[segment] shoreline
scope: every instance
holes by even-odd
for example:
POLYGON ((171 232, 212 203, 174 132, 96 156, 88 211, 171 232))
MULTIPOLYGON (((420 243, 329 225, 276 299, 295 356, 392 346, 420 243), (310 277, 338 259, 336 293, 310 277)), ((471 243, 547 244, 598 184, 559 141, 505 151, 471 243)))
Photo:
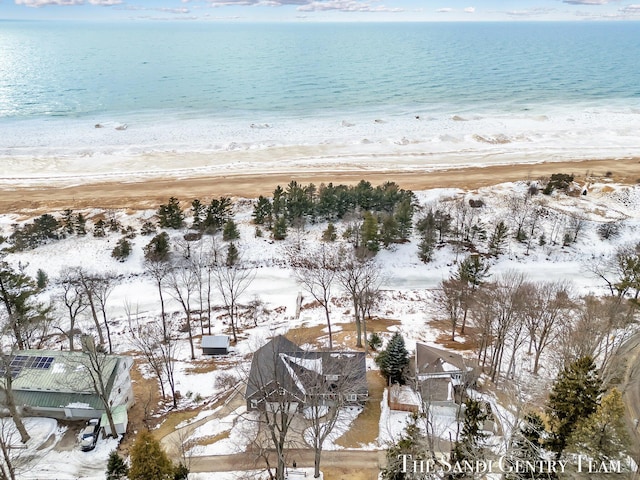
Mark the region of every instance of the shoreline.
POLYGON ((379 165, 345 164, 325 166, 315 165, 284 170, 275 167, 247 173, 239 169, 205 172, 159 172, 140 177, 123 172, 113 172, 112 176, 122 176, 122 181, 93 179, 89 177, 77 178, 60 176, 64 182, 57 184, 40 179, 32 184, 17 184, 14 180, 0 179, 0 213, 34 215, 71 208, 79 210, 92 208, 140 210, 156 208, 173 196, 184 202, 189 202, 195 198, 206 199, 223 195, 239 198, 255 198, 261 195, 269 196, 277 185, 286 186, 292 179, 302 183, 335 183, 354 184, 363 179, 377 185, 387 181, 394 181, 404 188, 418 191, 435 188, 458 188, 472 190, 509 181, 532 180, 547 177, 554 173, 567 173, 575 175, 577 181, 584 182, 588 173, 590 181, 605 180, 622 184, 634 185, 640 181, 640 157, 630 158, 540 162, 534 163, 491 164, 479 166, 461 165, 421 168, 383 168, 379 165))

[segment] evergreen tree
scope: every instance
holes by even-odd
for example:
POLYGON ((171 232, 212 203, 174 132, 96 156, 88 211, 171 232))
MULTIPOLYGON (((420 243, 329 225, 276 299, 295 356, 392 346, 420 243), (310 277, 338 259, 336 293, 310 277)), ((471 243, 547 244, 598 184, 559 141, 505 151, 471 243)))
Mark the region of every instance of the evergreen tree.
POLYGON ((541 469, 533 471, 518 471, 517 465, 525 465, 527 461, 535 465, 540 465, 540 462, 545 462, 545 454, 542 446, 545 429, 542 418, 536 413, 530 413, 525 416, 517 432, 514 436, 513 443, 506 456, 505 460, 508 465, 513 467, 513 471, 506 473, 505 480, 528 480, 554 478, 552 474, 541 469))
POLYGON ((284 240, 287 235, 287 226, 286 219, 282 216, 275 221, 273 228, 273 238, 276 240, 284 240))
POLYGON ((202 228, 209 233, 216 233, 223 227, 225 223, 231 219, 232 215, 232 202, 230 198, 226 197, 221 197, 218 199, 212 199, 206 210, 205 218, 202 224, 202 228))
POLYGON ((194 199, 191 204, 192 216, 192 228, 198 230, 202 228, 203 217, 205 213, 205 208, 199 199, 194 199))
POLYGON ((132 247, 130 242, 125 238, 121 238, 116 245, 112 251, 112 257, 121 262, 123 262, 127 259, 131 252, 132 247))
POLYGON ((157 212, 157 215, 159 219, 159 226, 162 228, 168 228, 179 229, 183 227, 184 223, 184 214, 179 204, 178 198, 170 197, 169 202, 160 206, 157 212))
POLYGON ((224 224, 223 235, 223 241, 229 241, 236 240, 240 238, 240 233, 235 222, 231 218, 224 224))
POLYGON ((47 286, 48 282, 48 276, 45 271, 41 270, 43 269, 39 269, 37 270, 36 279, 36 284, 39 290, 43 290, 47 286))
POLYGON ((496 226, 490 238, 488 246, 488 253, 492 256, 497 257, 503 253, 508 233, 508 229, 504 222, 501 220, 496 226))
POLYGON ((394 214, 394 218, 396 221, 398 229, 398 235, 401 241, 407 241, 411 235, 413 219, 413 206, 410 199, 406 198, 397 205, 394 214))
POLYGON ((391 244, 398 240, 399 232, 398 223, 393 215, 388 215, 388 214, 383 216, 382 224, 380 228, 379 239, 386 249, 391 244))
POLYGON ((234 265, 237 263, 239 257, 239 253, 237 248, 234 243, 230 243, 228 249, 227 248, 226 265, 230 267, 234 265))
POLYGON ((106 473, 106 480, 126 480, 128 473, 128 467, 123 458, 118 454, 116 450, 112 450, 108 458, 107 468, 106 473))
POLYGON ((382 374, 387 379, 388 383, 395 383, 404 384, 405 380, 404 376, 405 370, 409 363, 409 356, 405 346, 404 337, 397 331, 390 340, 385 350, 380 353, 375 359, 376 363, 380 368, 382 374))
POLYGON ((266 225, 268 229, 271 227, 272 219, 272 206, 271 201, 267 198, 261 195, 258 199, 253 212, 252 216, 255 224, 260 225, 266 225))
POLYGON ((620 460, 626 457, 630 443, 625 424, 625 408, 620 391, 614 388, 604 397, 594 413, 579 422, 568 443, 568 450, 587 456, 598 462, 613 460, 620 460))
POLYGON ((364 215, 363 222, 361 228, 362 245, 370 252, 376 253, 379 249, 378 221, 372 214, 373 213, 367 211, 364 215))
POLYGON ((74 224, 74 229, 76 234, 81 236, 86 235, 86 219, 82 213, 78 213, 75 219, 74 224))
POLYGON ((164 231, 159 234, 155 235, 147 245, 143 248, 145 259, 153 262, 163 262, 169 260, 170 246, 170 242, 168 234, 164 231))
POLYGON ((181 462, 175 467, 174 472, 173 480, 188 480, 188 477, 190 472, 189 468, 183 463, 181 462))
POLYGON ((284 212, 285 208, 285 192, 279 184, 273 192, 272 209, 272 214, 274 219, 278 219, 284 212))
POLYGON ((322 241, 327 242, 333 242, 335 241, 337 237, 337 233, 335 225, 333 223, 329 223, 326 228, 323 232, 322 237, 322 241))
POLYGON ((430 478, 426 474, 418 472, 413 472, 411 468, 406 472, 403 471, 403 455, 411 456, 411 460, 425 460, 426 442, 424 435, 417 424, 418 415, 414 413, 410 417, 410 419, 399 441, 389 447, 386 454, 387 460, 387 466, 381 469, 380 476, 382 480, 414 480, 430 478))
MULTIPOLYGON (((469 398, 465 403, 464 417, 462 430, 460 439, 455 442, 451 455, 451 463, 468 461, 473 462, 484 459, 484 440, 488 435, 482 432, 484 423, 489 417, 488 413, 484 410, 482 405, 479 401, 469 398)), ((460 473, 451 473, 448 478, 473 478, 473 474, 466 472, 460 473)))
POLYGON ((128 476, 129 480, 173 480, 174 474, 174 467, 159 443, 149 431, 141 431, 138 435, 130 451, 130 466, 128 476))
POLYGON ((423 263, 428 263, 432 260, 435 249, 436 242, 435 237, 435 232, 431 232, 433 233, 428 235, 423 236, 423 237, 418 245, 418 255, 420 259, 423 263))
POLYGON ((72 209, 65 209, 63 213, 62 220, 62 226, 63 232, 70 235, 74 233, 75 229, 74 217, 72 209))
POLYGON ((105 227, 106 229, 106 223, 103 219, 100 219, 94 224, 94 228, 93 233, 94 237, 104 237, 106 234, 105 227))
POLYGON ((156 234, 156 227, 152 222, 147 220, 143 223, 141 227, 140 234, 145 236, 149 235, 156 234))
POLYGON ((571 435, 579 422, 586 419, 595 412, 602 389, 602 383, 593 360, 589 355, 578 359, 566 366, 558 375, 552 387, 549 397, 547 408, 547 413, 551 430, 551 437, 548 443, 549 448, 556 453, 557 459, 562 454, 571 435))

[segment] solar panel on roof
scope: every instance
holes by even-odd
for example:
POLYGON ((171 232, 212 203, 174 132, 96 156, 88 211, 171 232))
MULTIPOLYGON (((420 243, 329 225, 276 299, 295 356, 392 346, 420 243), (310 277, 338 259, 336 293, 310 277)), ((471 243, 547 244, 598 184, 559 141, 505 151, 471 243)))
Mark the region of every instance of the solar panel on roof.
POLYGON ((35 357, 34 362, 31 368, 40 369, 48 369, 53 361, 54 357, 44 357, 38 356, 40 357, 35 357))

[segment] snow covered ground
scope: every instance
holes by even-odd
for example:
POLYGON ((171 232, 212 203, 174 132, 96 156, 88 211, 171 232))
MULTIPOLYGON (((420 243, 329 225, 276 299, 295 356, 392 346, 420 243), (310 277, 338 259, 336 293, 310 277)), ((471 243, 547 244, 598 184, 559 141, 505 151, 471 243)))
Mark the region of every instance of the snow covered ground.
MULTIPOLYGON (((563 195, 539 196, 534 199, 548 212, 541 218, 536 238, 544 233, 548 243, 533 242, 528 253, 525 244, 509 239, 503 255, 492 261, 490 272, 493 276, 510 271, 520 271, 533 281, 554 279, 570 281, 577 294, 605 293, 605 285, 589 271, 589 265, 613 253, 618 246, 638 241, 640 237, 640 186, 626 187, 604 184, 589 185, 589 195, 571 197, 563 195), (569 226, 571 218, 579 218, 584 224, 576 242, 562 247, 562 239, 553 244, 569 226), (597 226, 610 221, 618 221, 621 228, 617 237, 603 240, 597 235, 597 226)), ((269 337, 295 327, 325 325, 324 312, 318 307, 303 308, 300 318, 295 318, 297 293, 303 292, 303 305, 311 303, 311 297, 301 289, 284 260, 286 247, 297 241, 298 234, 292 231, 285 242, 275 242, 267 237, 256 237, 250 207, 244 206, 235 213, 242 237, 239 244, 245 261, 256 267, 256 278, 239 301, 244 305, 256 299, 264 304, 256 327, 248 317, 241 321, 241 334, 229 357, 234 365, 203 373, 188 372, 191 365, 188 343, 183 339, 177 353, 176 387, 182 394, 181 407, 198 405, 197 398, 206 399, 221 393, 215 380, 222 375, 231 375, 239 379, 247 368, 251 353, 269 337)), ((91 272, 113 272, 119 281, 108 301, 109 318, 117 352, 129 352, 135 347, 130 343, 128 311, 143 322, 159 317, 160 310, 157 290, 152 280, 144 273, 142 248, 152 237, 139 235, 133 239, 133 253, 124 263, 116 262, 110 252, 121 235, 110 234, 105 238, 74 236, 27 251, 4 254, 7 262, 33 276, 42 268, 52 281, 42 296, 43 300, 54 301, 61 291, 56 279, 66 267, 80 266, 91 272)), ((387 336, 396 329, 402 332, 411 351, 419 341, 433 344, 440 333, 430 322, 439 317, 433 302, 433 289, 456 268, 456 261, 465 256, 448 247, 437 250, 433 262, 424 265, 417 257, 418 238, 414 236, 411 242, 380 251, 376 258, 383 272, 382 296, 374 314, 380 317, 402 320, 400 325, 382 333, 387 336)), ((84 453, 74 449, 60 453, 49 446, 37 451, 37 459, 21 479, 103 478, 107 455, 118 443, 114 440, 100 440, 95 451, 84 453)), ((439 189, 416 193, 421 208, 458 197, 481 199, 486 205, 479 211, 486 224, 496 219, 512 220, 511 199, 526 192, 528 184, 522 183, 496 185, 469 194, 455 189, 439 189)), ((247 419, 246 412, 236 411, 222 418, 212 419, 196 429, 193 439, 216 436, 228 431, 228 436, 210 445, 194 447, 193 454, 210 455, 242 451, 255 424, 247 419)), ((407 420, 407 413, 390 412, 383 401, 377 444, 366 448, 378 448, 398 438, 407 420)), ((350 322, 350 305, 345 293, 335 287, 336 300, 331 307, 333 323, 350 322)), ((29 426, 42 438, 40 446, 51 436, 57 439, 65 432, 49 422, 30 420, 29 426)), ((152 210, 129 215, 116 212, 123 224, 137 226, 154 215, 152 210)), ((316 242, 326 225, 308 225, 299 235, 302 241, 316 242)), ((222 310, 215 310, 212 333, 230 333, 222 310)), ((8 236, 16 217, 0 216, 1 234, 8 236)), ((86 314, 77 325, 83 332, 95 333, 93 322, 86 314)), ((439 427, 445 436, 456 427, 444 412, 439 427)), ((168 310, 180 318, 180 306, 170 295, 165 295, 168 310)), ((345 412, 339 428, 347 430, 358 412, 345 412)), ((530 359, 523 358, 518 367, 524 376, 531 369, 530 359)), ((65 311, 57 305, 55 312, 64 327, 65 311)), ((50 348, 66 347, 66 341, 53 339, 50 348)), ((180 239, 184 232, 169 231, 173 239, 180 239)), ((548 377, 556 374, 552 368, 541 372, 548 377)), ((213 304, 221 305, 218 294, 214 293, 213 304)), ((207 418, 214 412, 202 412, 198 418, 207 418)), ((196 348, 197 361, 205 359, 196 348)), ((336 448, 331 438, 326 449, 336 448)), ((99 212, 85 212, 89 218, 99 212)), ((194 474, 194 480, 207 478, 194 474)))

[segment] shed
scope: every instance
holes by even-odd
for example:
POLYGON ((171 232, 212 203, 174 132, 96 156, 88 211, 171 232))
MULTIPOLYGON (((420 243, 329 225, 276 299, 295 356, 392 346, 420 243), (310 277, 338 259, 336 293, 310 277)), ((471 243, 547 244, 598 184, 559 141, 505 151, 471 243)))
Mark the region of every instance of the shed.
POLYGON ((225 335, 202 335, 201 346, 204 355, 224 355, 228 353, 230 342, 229 336, 225 335))
MULTIPOLYGON (((128 422, 128 415, 126 407, 123 405, 119 405, 112 410, 112 415, 114 422, 116 433, 121 435, 125 433, 127 428, 128 422)), ((103 413, 101 419, 100 425, 104 428, 105 435, 110 435, 111 433, 110 425, 109 424, 106 413, 103 413)))

